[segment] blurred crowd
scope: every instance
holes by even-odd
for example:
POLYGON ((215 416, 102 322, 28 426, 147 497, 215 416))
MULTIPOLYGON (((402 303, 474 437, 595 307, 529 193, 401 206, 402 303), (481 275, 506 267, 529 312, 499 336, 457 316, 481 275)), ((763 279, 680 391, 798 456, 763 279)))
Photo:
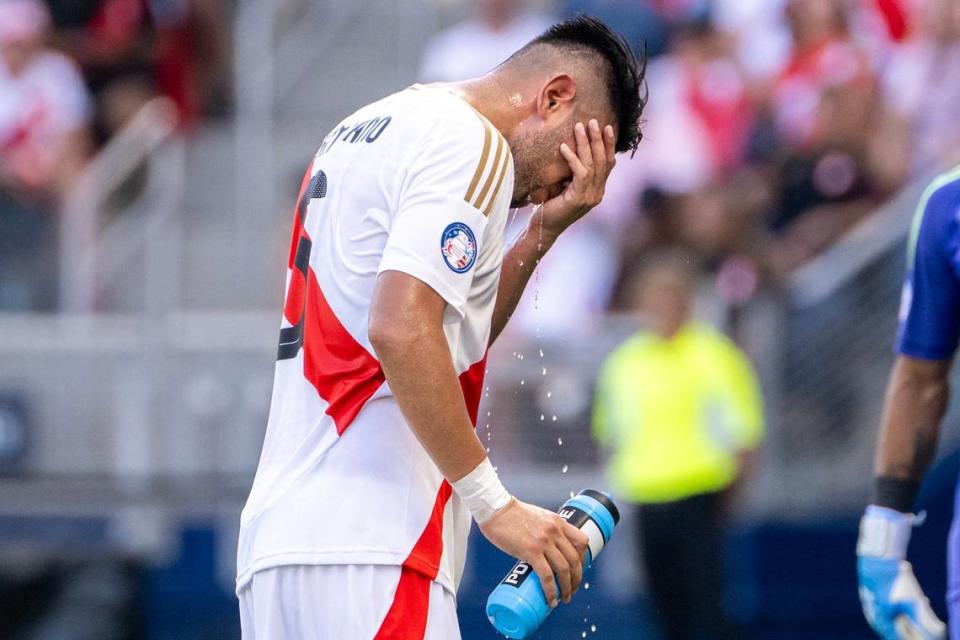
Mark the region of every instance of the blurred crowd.
MULTIPOLYGON (((833 242, 907 182, 957 160, 960 125, 960 5, 951 0, 481 0, 464 4, 470 16, 425 43, 418 81, 453 81, 484 73, 560 17, 583 11, 608 21, 649 57, 650 102, 646 113, 645 139, 634 158, 622 158, 611 178, 604 204, 562 238, 537 275, 540 294, 520 308, 513 330, 561 335, 589 328, 604 311, 624 308, 623 292, 649 250, 679 246, 698 255, 723 303, 736 307, 778 283, 833 242)), ((148 101, 161 96, 175 104, 181 127, 187 133, 205 119, 229 113, 229 28, 233 4, 223 0, 0 0, 0 309, 50 310, 56 307, 57 214, 77 173, 148 101)))
POLYGON ((188 132, 200 118, 223 114, 228 107, 226 3, 221 0, 0 0, 0 309, 48 310, 56 305, 55 270, 57 251, 57 214, 78 173, 93 154, 126 125, 147 102, 162 96, 175 105, 181 128, 188 132))
MULTIPOLYGON (((960 159, 960 122, 954 117, 960 102, 960 5, 954 0, 569 0, 553 5, 559 17, 582 11, 609 21, 649 57, 648 81, 650 96, 643 143, 634 158, 622 158, 611 177, 605 202, 569 232, 540 268, 536 306, 531 299, 518 316, 520 330, 568 335, 590 327, 604 310, 624 308, 623 294, 644 256, 654 249, 679 246, 697 255, 722 303, 734 309, 765 289, 775 286, 871 213, 904 183, 960 159)), ((479 74, 541 30, 552 18, 521 2, 486 0, 475 3, 473 17, 439 35, 426 46, 420 80, 451 80, 479 74)))

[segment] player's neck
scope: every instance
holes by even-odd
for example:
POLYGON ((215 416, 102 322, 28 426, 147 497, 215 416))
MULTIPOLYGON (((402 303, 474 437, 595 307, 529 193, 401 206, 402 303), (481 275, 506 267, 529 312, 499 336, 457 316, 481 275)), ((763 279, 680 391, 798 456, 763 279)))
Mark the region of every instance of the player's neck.
POLYGON ((520 91, 513 90, 508 82, 498 78, 493 73, 482 77, 454 84, 454 89, 476 110, 485 117, 510 141, 512 132, 529 116, 529 107, 520 91))

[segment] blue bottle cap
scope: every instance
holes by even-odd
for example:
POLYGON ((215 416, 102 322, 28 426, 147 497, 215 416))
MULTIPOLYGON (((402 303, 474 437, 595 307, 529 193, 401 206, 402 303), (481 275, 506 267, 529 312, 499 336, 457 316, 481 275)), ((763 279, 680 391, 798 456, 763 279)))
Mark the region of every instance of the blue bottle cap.
MULTIPOLYGON (((519 596, 520 592, 516 589, 509 589, 497 588, 491 594, 486 605, 486 614, 492 625, 502 634, 511 639, 520 640, 527 638, 533 634, 544 620, 545 616, 541 617, 532 605, 519 596)), ((535 575, 531 578, 537 579, 535 575)))

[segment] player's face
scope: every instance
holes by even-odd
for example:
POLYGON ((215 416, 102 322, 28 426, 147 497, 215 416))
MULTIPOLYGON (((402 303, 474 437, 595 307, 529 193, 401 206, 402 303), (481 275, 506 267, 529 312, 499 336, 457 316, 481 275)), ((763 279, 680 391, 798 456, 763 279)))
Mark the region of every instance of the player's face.
POLYGON ((543 126, 536 130, 529 128, 521 131, 512 145, 516 169, 515 185, 512 206, 523 206, 529 203, 540 204, 560 192, 565 184, 572 176, 571 170, 559 151, 560 144, 565 142, 573 148, 573 125, 571 117, 571 123, 552 127, 543 126))
POLYGON ((588 122, 590 118, 597 117, 600 122, 605 122, 596 115, 581 115, 579 120, 572 111, 568 111, 564 117, 525 123, 510 143, 515 163, 515 181, 513 197, 511 206, 518 207, 530 204, 540 204, 560 194, 572 178, 572 172, 569 165, 559 151, 560 145, 565 142, 573 151, 577 149, 574 127, 577 121, 588 122))

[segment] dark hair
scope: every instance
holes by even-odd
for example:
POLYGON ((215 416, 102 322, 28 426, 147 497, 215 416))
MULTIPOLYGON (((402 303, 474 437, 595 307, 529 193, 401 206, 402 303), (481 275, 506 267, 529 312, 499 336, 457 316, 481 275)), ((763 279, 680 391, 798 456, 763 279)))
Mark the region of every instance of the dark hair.
POLYGON ((552 26, 521 49, 520 54, 538 45, 545 44, 574 49, 587 49, 602 56, 608 64, 607 75, 608 100, 616 118, 619 129, 616 145, 616 152, 635 151, 642 137, 641 126, 641 116, 647 102, 647 92, 645 80, 646 62, 646 53, 636 54, 624 38, 614 32, 600 20, 580 14, 575 17, 552 26))

